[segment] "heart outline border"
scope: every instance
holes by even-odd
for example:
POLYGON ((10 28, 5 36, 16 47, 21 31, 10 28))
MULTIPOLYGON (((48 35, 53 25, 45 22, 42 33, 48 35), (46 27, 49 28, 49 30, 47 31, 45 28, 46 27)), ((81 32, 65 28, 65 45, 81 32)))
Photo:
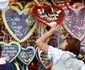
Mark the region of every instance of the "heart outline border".
MULTIPOLYGON (((40 55, 43 51, 38 48, 38 56, 40 61, 47 70, 52 64, 52 62, 48 65, 50 66, 45 66, 45 65, 41 60, 40 55), (39 52, 40 52, 40 53, 39 54, 39 52)), ((48 56, 48 55, 47 54, 47 56, 48 56)))
POLYGON ((44 7, 38 6, 34 7, 32 12, 35 18, 36 18, 41 22, 47 25, 50 27, 53 27, 50 25, 51 24, 46 21, 42 19, 44 18, 40 18, 40 16, 38 16, 38 13, 37 15, 35 11, 37 11, 37 9, 44 8, 49 9, 47 8, 51 7, 56 9, 57 8, 62 11, 62 15, 61 13, 62 17, 62 18, 58 20, 57 24, 60 25, 62 25, 62 23, 64 19, 65 14, 63 9, 60 7, 52 5, 53 6, 48 6, 44 7), (43 21, 41 21, 41 20, 42 20, 43 21))
MULTIPOLYGON (((79 39, 80 38, 76 37, 77 36, 73 34, 67 27, 64 22, 63 20, 63 25, 65 29, 69 34, 78 39, 81 41, 83 41, 84 37, 85 39, 85 34, 79 39)), ((68 5, 69 8, 73 10, 76 14, 82 9, 85 8, 85 5, 80 6, 76 8, 75 8, 70 5, 68 5)), ((62 10, 67 9, 65 11, 67 11, 69 9, 66 8, 68 7, 63 6, 62 9, 64 9, 62 10)), ((66 14, 68 13, 65 12, 65 13, 66 14)))
MULTIPOLYGON (((36 19, 34 25, 30 31, 28 33, 23 39, 19 40, 15 35, 10 29, 8 25, 5 17, 6 17, 5 14, 5 12, 9 9, 11 8, 9 6, 4 10, 2 12, 3 23, 4 22, 6 28, 13 38, 19 42, 20 42, 20 43, 25 41, 26 40, 32 35, 38 24, 38 21, 36 19)), ((28 11, 28 9, 27 8, 21 11, 17 8, 13 6, 11 6, 12 9, 17 11, 17 12, 20 16, 24 11, 28 11)))
MULTIPOLYGON (((27 3, 25 7, 26 8, 30 7, 31 5, 35 6, 33 5, 37 6, 37 5, 34 1, 30 1, 32 2, 27 3)), ((44 3, 47 5, 52 5, 47 1, 44 3)))
POLYGON ((18 57, 22 63, 26 64, 24 65, 29 65, 33 60, 36 54, 36 51, 33 46, 28 46, 27 48, 23 48, 22 46, 21 50, 25 50, 32 49, 34 52, 33 56, 30 62, 26 63, 22 60, 20 56, 18 56, 18 57))
POLYGON ((15 57, 11 60, 8 62, 12 62, 19 54, 21 50, 21 45, 17 42, 13 41, 9 43, 1 42, 0 41, 0 45, 4 45, 8 46, 12 44, 14 44, 18 46, 19 48, 18 52, 15 57))

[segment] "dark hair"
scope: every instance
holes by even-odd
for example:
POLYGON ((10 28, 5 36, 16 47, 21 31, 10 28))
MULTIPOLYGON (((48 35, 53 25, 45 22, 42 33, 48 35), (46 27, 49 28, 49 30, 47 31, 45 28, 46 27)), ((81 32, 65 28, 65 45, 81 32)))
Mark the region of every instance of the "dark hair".
POLYGON ((50 27, 48 26, 46 26, 46 30, 49 31, 50 29, 50 27))
POLYGON ((80 52, 80 48, 81 44, 80 40, 77 40, 79 39, 72 37, 70 37, 66 39, 68 43, 68 45, 66 47, 65 51, 69 51, 73 53, 78 56, 80 52))
POLYGON ((2 47, 0 45, 0 58, 2 54, 2 47))

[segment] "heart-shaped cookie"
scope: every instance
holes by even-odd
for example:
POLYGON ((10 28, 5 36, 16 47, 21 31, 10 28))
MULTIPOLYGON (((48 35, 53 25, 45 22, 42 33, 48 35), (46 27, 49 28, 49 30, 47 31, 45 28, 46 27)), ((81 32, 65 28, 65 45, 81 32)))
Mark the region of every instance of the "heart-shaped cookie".
POLYGON ((2 57, 5 57, 7 54, 10 58, 9 62, 11 62, 17 57, 20 52, 21 48, 20 44, 17 42, 11 42, 8 44, 4 42, 0 42, 0 44, 2 48, 2 57))
POLYGON ((25 65, 29 65, 31 63, 35 56, 36 52, 35 48, 31 46, 26 47, 28 48, 21 48, 21 51, 18 57, 25 65))
POLYGON ((31 15, 27 15, 28 13, 29 8, 26 9, 23 9, 22 11, 19 10, 19 8, 13 6, 11 6, 13 12, 11 12, 10 7, 8 7, 2 12, 2 16, 5 26, 10 34, 12 35, 13 38, 19 42, 23 42, 26 40, 31 36, 37 25, 37 20, 35 20, 35 22, 28 22, 28 21, 33 21, 33 19, 31 19, 32 17, 31 15), (32 26, 27 25, 31 23, 32 24, 32 26), (29 19, 30 19, 30 20, 29 19), (27 20, 28 20, 28 21, 27 20))
POLYGON ((81 41, 84 39, 85 35, 85 10, 83 11, 81 11, 85 8, 84 4, 83 6, 79 6, 78 8, 73 8, 72 6, 68 5, 68 6, 71 10, 71 12, 69 12, 69 10, 65 7, 63 7, 63 9, 65 13, 65 20, 64 18, 63 24, 64 28, 68 31, 66 32, 70 32, 68 33, 75 37, 79 39, 81 41))
POLYGON ((36 18, 40 21, 51 27, 54 26, 61 25, 64 18, 64 14, 65 15, 63 10, 61 10, 63 9, 57 6, 47 6, 43 7, 39 6, 35 6, 33 10, 33 14, 35 18, 36 18))
POLYGON ((41 50, 38 48, 38 56, 40 61, 46 69, 50 67, 52 64, 52 60, 49 59, 47 54, 46 54, 41 50))

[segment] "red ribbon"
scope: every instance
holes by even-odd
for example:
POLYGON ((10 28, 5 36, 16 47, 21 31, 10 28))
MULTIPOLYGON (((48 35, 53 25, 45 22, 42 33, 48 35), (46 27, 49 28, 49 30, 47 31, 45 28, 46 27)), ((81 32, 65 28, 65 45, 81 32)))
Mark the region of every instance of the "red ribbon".
POLYGON ((67 8, 69 11, 70 13, 71 11, 72 10, 68 7, 67 2, 64 2, 64 4, 67 8))
POLYGON ((85 8, 83 8, 82 10, 82 14, 84 12, 85 8))
POLYGON ((14 13, 13 8, 12 10, 10 3, 9 6, 12 13, 14 13))

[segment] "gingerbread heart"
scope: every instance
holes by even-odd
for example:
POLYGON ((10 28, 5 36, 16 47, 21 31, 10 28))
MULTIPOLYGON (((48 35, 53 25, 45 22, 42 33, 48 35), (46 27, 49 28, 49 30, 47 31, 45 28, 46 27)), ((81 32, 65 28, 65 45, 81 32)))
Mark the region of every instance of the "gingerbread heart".
POLYGON ((31 63, 35 56, 36 52, 36 50, 31 46, 26 47, 28 48, 21 48, 21 51, 18 57, 25 65, 29 65, 31 63))
POLYGON ((10 58, 9 62, 11 62, 17 57, 20 52, 21 48, 20 44, 17 42, 11 42, 8 44, 4 42, 0 42, 0 44, 2 48, 2 57, 5 57, 7 54, 10 58))
POLYGON ((33 33, 37 25, 37 21, 35 19, 32 18, 32 16, 30 14, 28 14, 28 10, 29 10, 29 8, 28 9, 24 9, 21 11, 19 10, 19 8, 13 6, 11 6, 11 8, 13 12, 11 12, 10 7, 7 8, 2 12, 2 16, 5 26, 8 31, 16 41, 17 40, 18 42, 23 42, 28 39, 32 34, 33 33), (32 24, 32 26, 29 26, 29 24, 32 24), (33 21, 33 22, 30 22, 30 21, 33 21), (36 21, 34 22, 34 20, 36 21), (28 14, 28 15, 27 14, 28 14), (32 18, 32 19, 31 18, 32 18), (28 22, 29 21, 29 22, 28 22))
POLYGON ((38 56, 40 61, 46 69, 50 67, 52 64, 52 60, 48 58, 48 55, 43 52, 43 51, 38 48, 38 56))
POLYGON ((33 14, 35 18, 42 22, 51 27, 54 26, 61 25, 64 18, 64 14, 65 15, 63 10, 61 10, 63 9, 57 6, 47 6, 43 7, 39 6, 35 6, 33 10, 33 14))
POLYGON ((69 34, 70 34, 75 37, 78 38, 81 41, 84 39, 85 36, 85 11, 83 9, 85 8, 85 6, 79 6, 78 8, 74 8, 72 6, 68 5, 68 6, 71 9, 71 12, 66 7, 63 7, 63 9, 65 13, 65 18, 63 22, 63 25, 65 29, 67 30, 67 32, 69 32, 69 34), (82 10, 83 10, 83 11, 82 10))

